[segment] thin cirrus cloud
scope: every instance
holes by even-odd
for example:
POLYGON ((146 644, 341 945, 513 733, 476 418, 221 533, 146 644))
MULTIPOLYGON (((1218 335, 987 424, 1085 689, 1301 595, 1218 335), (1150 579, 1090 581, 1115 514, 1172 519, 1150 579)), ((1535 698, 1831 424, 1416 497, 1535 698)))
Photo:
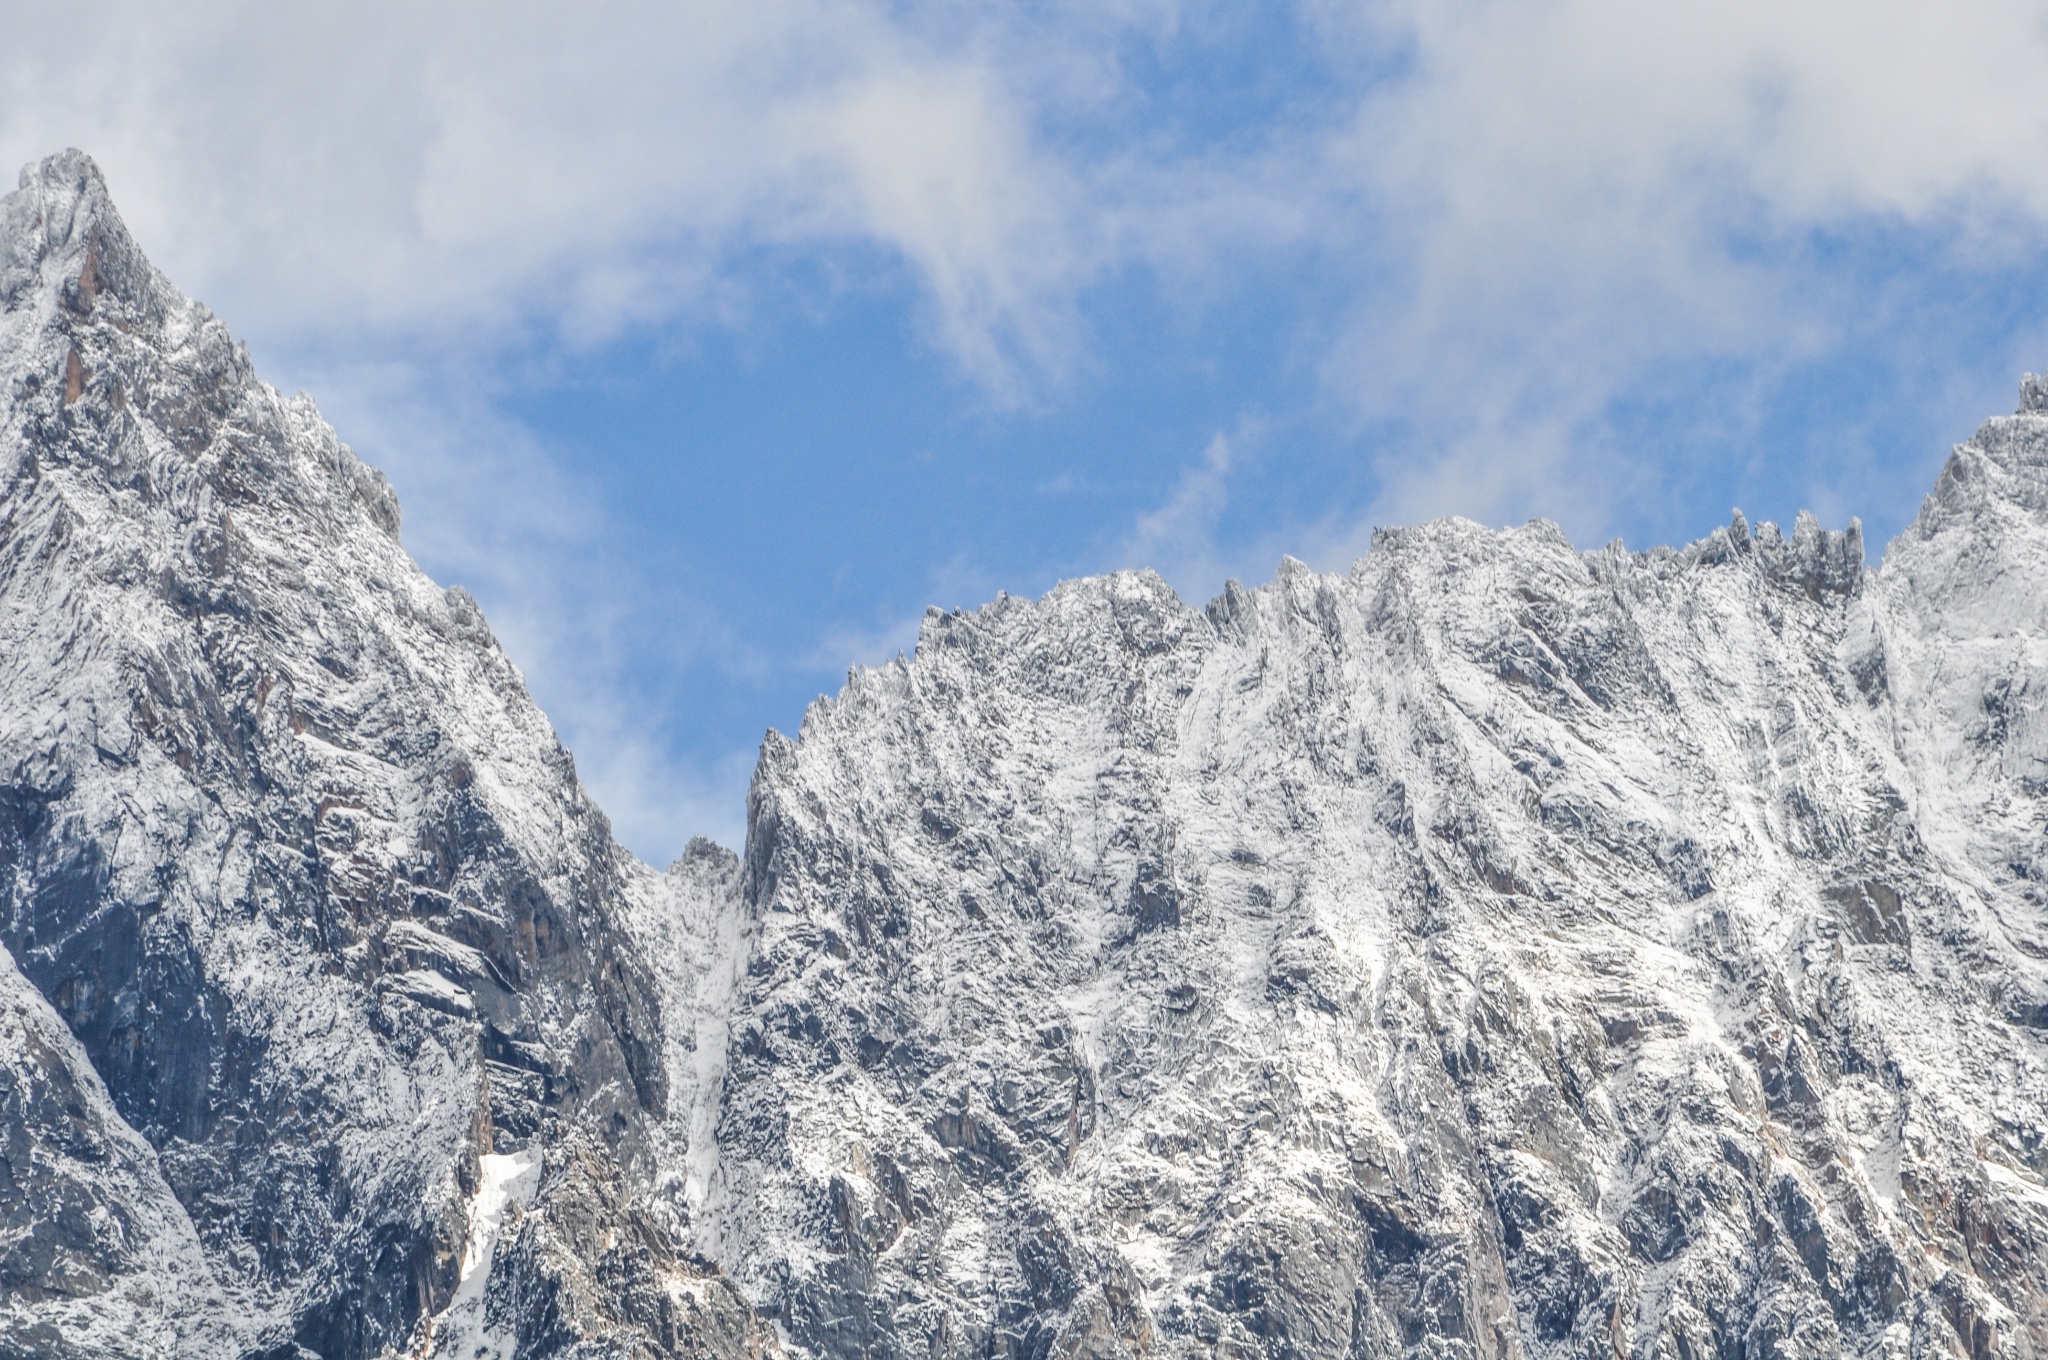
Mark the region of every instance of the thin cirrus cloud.
POLYGON ((101 4, 89 15, 7 3, 0 59, 0 152, 23 162, 68 144, 93 152, 152 257, 254 342, 265 373, 310 385, 345 434, 393 471, 407 500, 407 541, 431 569, 476 588, 631 845, 665 855, 699 826, 735 836, 747 752, 768 720, 733 694, 828 687, 841 664, 900 647, 933 594, 1035 589, 1073 572, 1155 565, 1190 596, 1268 573, 1279 550, 1341 568, 1380 524, 1454 512, 1497 523, 1545 513, 1579 537, 1700 533, 1697 506, 1797 500, 1897 528, 1941 449, 2048 339, 2035 304, 2048 202, 2048 5, 2015 1, 1680 5, 1626 0, 1316 0, 1248 7, 1173 0, 1024 6, 789 0, 681 4, 280 6, 101 4), (914 456, 831 427, 840 410, 802 385, 777 401, 818 406, 815 460, 874 460, 874 482, 911 490, 817 513, 874 518, 871 539, 788 569, 772 599, 759 561, 691 554, 529 420, 532 402, 588 355, 671 345, 685 371, 707 335, 766 343, 882 295, 908 322, 853 329, 850 344, 916 351, 869 383, 929 366, 945 376, 905 391, 958 409, 914 456), (1067 461, 1019 453, 1016 429, 1068 440, 1067 461), (727 732, 678 736, 711 710, 750 715, 727 732), (1171 430, 1178 454, 1147 453, 1146 428, 1171 430), (974 518, 975 534, 931 532, 947 515, 974 518))

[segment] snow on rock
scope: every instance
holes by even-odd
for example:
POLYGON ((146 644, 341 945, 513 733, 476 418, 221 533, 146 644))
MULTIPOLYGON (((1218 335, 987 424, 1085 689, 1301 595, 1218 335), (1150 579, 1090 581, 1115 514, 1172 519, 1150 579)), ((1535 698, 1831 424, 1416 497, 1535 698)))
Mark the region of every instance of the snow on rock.
POLYGON ((675 1231, 692 1238, 703 1253, 717 1259, 716 1218, 705 1218, 706 1203, 717 1180, 718 1151, 716 1123, 724 1080, 731 1008, 753 941, 739 895, 742 877, 737 856, 701 836, 660 876, 640 865, 628 880, 625 924, 660 985, 669 1099, 666 1118, 656 1130, 662 1204, 675 1231))
POLYGON ((1384 534, 1346 576, 1285 562, 1275 582, 1191 610, 1148 573, 1066 583, 1044 598, 926 617, 915 658, 864 672, 765 749, 753 790, 745 901, 758 941, 739 1000, 720 1131, 724 1260, 799 1345, 820 1354, 1712 1355, 2035 1354, 2048 1350, 2048 915, 2040 889, 2048 747, 2041 626, 2048 596, 2048 418, 1995 421, 1954 459, 1922 519, 1867 578, 1859 532, 1733 524, 1685 550, 1578 552, 1548 523, 1496 533, 1455 519, 1384 534))
POLYGON ((490 1327, 485 1312, 485 1292, 507 1212, 518 1213, 529 1204, 538 1179, 540 1160, 535 1149, 505 1154, 485 1154, 479 1158, 478 1186, 469 1206, 469 1228, 456 1289, 444 1312, 430 1323, 427 1354, 447 1360, 511 1360, 516 1339, 505 1326, 490 1327))
POLYGON ((497 1244, 491 1273, 521 1282, 490 1318, 521 1346, 622 1354, 701 1339, 670 1299, 680 1243, 651 1219, 654 1137, 668 1100, 656 986, 619 927, 631 865, 470 597, 430 582, 403 552, 391 488, 338 441, 309 400, 269 389, 219 321, 156 274, 126 233, 90 160, 72 151, 30 167, 0 207, 0 942, 84 1056, 37 1047, 12 1070, 30 1162, 12 1160, 0 1183, 25 1185, 24 1262, 54 1251, 48 1273, 6 1293, 0 1353, 72 1354, 86 1314, 111 1328, 142 1307, 198 1329, 146 1329, 133 1343, 169 1355, 378 1356, 413 1349, 459 1289, 481 1168, 489 1157, 542 1155, 544 1168, 515 1238, 497 1244), (91 1240, 51 1195, 70 1173, 45 1157, 47 1092, 76 1089, 95 1139, 132 1167, 97 1184, 109 1227, 91 1240))
POLYGON ((1545 522, 1497 532, 1455 519, 1383 534, 1346 575, 1284 561, 1275 581, 1190 609, 1154 575, 1126 572, 925 620, 914 658, 863 671, 760 753, 743 857, 699 841, 664 873, 623 853, 470 597, 430 583, 401 549, 397 502, 313 410, 262 385, 223 327, 141 258, 87 158, 70 152, 31 167, 0 209, 0 1352, 10 1356, 644 1356, 1035 1360, 1129 1357, 2042 1357, 2048 1348, 2048 383, 1955 452, 1918 519, 1867 572, 1860 531, 1732 523, 1683 550, 1579 552, 1545 522))

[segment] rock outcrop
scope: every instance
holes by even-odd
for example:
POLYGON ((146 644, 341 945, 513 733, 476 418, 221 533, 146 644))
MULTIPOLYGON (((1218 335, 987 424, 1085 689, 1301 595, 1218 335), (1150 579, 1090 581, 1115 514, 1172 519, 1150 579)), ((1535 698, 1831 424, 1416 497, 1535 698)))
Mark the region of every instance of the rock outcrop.
POLYGON ((259 381, 220 321, 173 289, 139 254, 88 159, 71 152, 31 168, 0 210, 0 924, 9 1025, 25 1037, 0 1070, 0 1197, 11 1225, 0 1239, 0 1352, 368 1357, 434 1344, 437 1331, 528 1353, 649 1354, 698 1335, 760 1345, 747 1311, 650 1212, 655 1140, 669 1097, 655 979, 621 925, 639 865, 622 853, 471 598, 433 585, 400 548, 398 504, 383 479, 340 444, 306 397, 285 398, 259 381), (486 1189, 501 1201, 496 1219, 476 1209, 486 1189))
POLYGON ((1577 552, 1547 523, 1499 533, 1455 520, 1382 535, 1348 576, 1286 563, 1274 584, 1189 609, 1154 576, 1126 573, 925 621, 915 658, 864 673, 765 750, 753 791, 744 905, 760 934, 738 1003, 720 1135, 726 1264, 799 1343, 820 1354, 943 1355, 2037 1355, 2048 1349, 2048 898, 2041 893, 2048 765, 2048 418, 1996 420, 1956 454, 1921 519, 1867 577, 1859 534, 1733 524, 1686 550, 1577 552))
POLYGON ((663 874, 622 852, 469 596, 434 586, 404 554, 391 490, 140 256, 82 155, 32 166, 0 219, 0 1354, 31 1356, 857 1356, 885 1360, 1117 1358, 2048 1356, 2048 388, 1956 450, 1918 520, 1868 572, 1860 533, 1733 523, 1683 550, 1580 552, 1544 522, 1498 533, 1456 519, 1383 534, 1348 575, 1285 562, 1275 582, 1191 609, 1153 575, 1126 572, 925 620, 915 657, 864 671, 761 751, 743 856, 700 841, 663 874))

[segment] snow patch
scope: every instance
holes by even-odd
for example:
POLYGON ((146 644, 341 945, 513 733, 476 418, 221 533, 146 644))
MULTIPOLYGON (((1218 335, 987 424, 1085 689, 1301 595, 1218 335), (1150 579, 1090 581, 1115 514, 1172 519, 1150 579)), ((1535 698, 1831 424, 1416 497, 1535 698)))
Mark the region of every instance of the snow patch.
POLYGON ((508 1210, 527 1206, 537 1185, 543 1158, 536 1148, 505 1154, 486 1154, 479 1159, 479 1186, 470 1203, 468 1232, 458 1287, 447 1308, 434 1320, 427 1354, 437 1360, 509 1360, 515 1339, 508 1331, 488 1326, 485 1315, 485 1291, 508 1210))

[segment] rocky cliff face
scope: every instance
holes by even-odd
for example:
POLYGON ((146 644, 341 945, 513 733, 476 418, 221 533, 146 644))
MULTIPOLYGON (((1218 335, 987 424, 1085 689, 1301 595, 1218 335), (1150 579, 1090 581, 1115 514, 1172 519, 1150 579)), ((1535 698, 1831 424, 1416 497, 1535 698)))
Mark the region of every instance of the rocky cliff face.
POLYGON ((2048 910, 2043 904, 2048 419, 2032 411, 1989 425, 1955 456, 1920 520, 1867 578, 1859 535, 1732 525, 1684 551, 1578 553, 1547 524, 1499 533, 1456 521, 1383 535, 1349 576, 1286 565, 1274 584, 1190 610, 1150 575, 1069 583, 1045 598, 926 618, 915 659, 865 673, 811 712, 796 743, 770 738, 754 787, 745 901, 761 932, 739 1000, 720 1135, 726 1260, 799 1342, 822 1353, 1076 1355, 2036 1355, 2048 1349, 2048 910))
POLYGON ((432 585, 402 551, 391 490, 334 438, 307 398, 286 399, 257 380, 222 324, 155 274, 124 230, 91 163, 73 152, 31 168, 0 210, 0 942, 12 959, 0 976, 9 1042, 0 1064, 0 1353, 374 1356, 432 1344, 623 1354, 716 1334, 741 1351, 757 1342, 738 1300, 679 1257, 680 1242, 642 1208, 669 1093, 655 980, 620 925, 638 867, 622 854, 470 598, 432 585))
POLYGON ((743 858, 701 842, 662 874, 620 852, 471 600, 430 584, 402 553, 390 491, 316 417, 258 382, 221 327, 146 265, 75 153, 27 171, 0 230, 0 1355, 700 1355, 1054 1357, 2044 1356, 2048 1336, 2048 390, 1956 451, 1918 521, 1868 573, 1859 534, 1734 524, 1681 551, 1579 553, 1547 524, 1497 533, 1455 520, 1383 535, 1348 576, 1286 564, 1274 583, 1189 609, 1154 576, 1126 573, 926 620, 915 658, 864 672, 762 751, 743 858))

